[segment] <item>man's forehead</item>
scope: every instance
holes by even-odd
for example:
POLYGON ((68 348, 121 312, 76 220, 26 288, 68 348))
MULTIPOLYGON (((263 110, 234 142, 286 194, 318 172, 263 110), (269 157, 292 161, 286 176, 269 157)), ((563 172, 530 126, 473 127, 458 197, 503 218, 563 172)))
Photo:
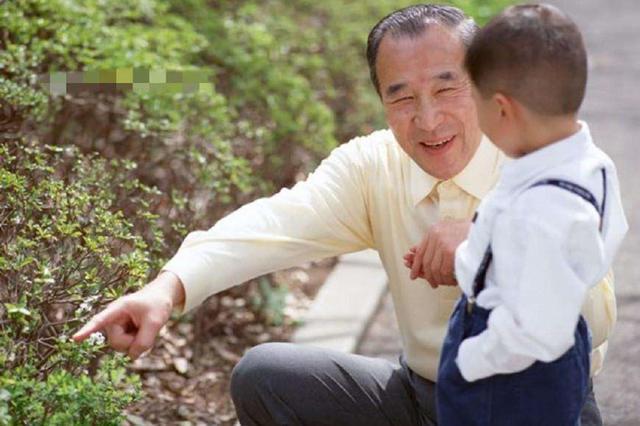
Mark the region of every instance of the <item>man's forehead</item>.
POLYGON ((377 66, 382 90, 386 92, 388 88, 397 93, 399 84, 406 84, 419 78, 421 82, 453 81, 460 78, 462 73, 462 64, 464 56, 464 46, 459 36, 455 31, 438 26, 426 30, 420 36, 394 35, 388 34, 381 41, 377 66))

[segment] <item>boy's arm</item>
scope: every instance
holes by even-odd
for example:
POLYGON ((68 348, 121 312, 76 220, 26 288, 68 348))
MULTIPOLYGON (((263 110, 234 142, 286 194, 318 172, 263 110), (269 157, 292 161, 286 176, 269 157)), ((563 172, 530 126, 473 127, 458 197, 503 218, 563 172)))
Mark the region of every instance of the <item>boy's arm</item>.
POLYGON ((209 230, 192 232, 186 237, 177 253, 162 269, 176 274, 184 285, 186 299, 183 312, 192 309, 210 295, 260 275, 300 264, 304 262, 371 247, 373 242, 367 208, 366 191, 368 169, 365 164, 368 152, 363 152, 367 145, 361 141, 355 140, 336 148, 307 179, 268 198, 262 198, 244 206, 220 220, 209 230))

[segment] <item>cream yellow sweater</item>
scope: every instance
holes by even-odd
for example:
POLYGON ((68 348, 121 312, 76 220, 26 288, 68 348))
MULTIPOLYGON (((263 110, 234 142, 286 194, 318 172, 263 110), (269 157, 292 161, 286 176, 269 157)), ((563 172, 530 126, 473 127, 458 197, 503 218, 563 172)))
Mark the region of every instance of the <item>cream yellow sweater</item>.
MULTIPOLYGON (((188 235, 177 253, 162 269, 176 273, 185 285, 185 311, 190 310, 211 295, 260 275, 313 260, 368 248, 377 249, 387 273, 408 365, 417 373, 430 380, 436 380, 439 355, 448 319, 459 293, 458 287, 442 287, 433 290, 424 280, 410 281, 408 271, 403 264, 403 256, 410 247, 418 243, 433 223, 444 218, 471 218, 479 202, 496 183, 503 156, 487 139, 483 140, 471 161, 459 175, 447 181, 440 182, 420 169, 402 150, 389 129, 350 141, 336 148, 307 179, 268 198, 260 199, 246 205, 222 219, 207 231, 195 231, 188 235)), ((600 371, 606 350, 606 340, 615 321, 616 313, 612 275, 610 273, 591 293, 583 311, 593 333, 592 374, 600 371)))

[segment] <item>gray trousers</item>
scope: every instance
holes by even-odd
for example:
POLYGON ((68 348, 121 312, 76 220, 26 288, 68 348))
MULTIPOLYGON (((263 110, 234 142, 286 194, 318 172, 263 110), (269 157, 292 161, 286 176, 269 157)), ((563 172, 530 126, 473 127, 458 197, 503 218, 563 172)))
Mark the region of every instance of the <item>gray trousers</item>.
MULTIPOLYGON (((407 366, 403 356, 399 357, 399 365, 385 360, 289 343, 264 343, 249 350, 235 367, 231 377, 231 394, 240 423, 244 426, 263 425, 300 425, 319 426, 364 425, 368 426, 387 425, 437 425, 434 383, 418 375, 407 366)), ((598 426, 603 425, 592 388, 581 416, 581 426, 598 426)))

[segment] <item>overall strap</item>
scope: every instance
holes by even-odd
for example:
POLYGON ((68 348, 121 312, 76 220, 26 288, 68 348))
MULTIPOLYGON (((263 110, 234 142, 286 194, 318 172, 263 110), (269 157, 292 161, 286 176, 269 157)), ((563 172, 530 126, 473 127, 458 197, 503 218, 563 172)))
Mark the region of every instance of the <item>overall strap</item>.
MULTIPOLYGON (((555 186, 573 193, 579 196, 594 206, 600 217, 600 222, 599 229, 602 232, 607 193, 606 188, 606 172, 603 167, 601 171, 603 182, 603 197, 601 206, 599 206, 593 194, 585 188, 579 185, 569 181, 561 179, 544 179, 536 182, 526 189, 546 185, 555 186)), ((493 257, 491 245, 489 244, 485 252, 473 282, 473 298, 476 298, 480 292, 484 289, 486 274, 493 257)), ((477 212, 474 218, 474 222, 477 216, 477 212)))
POLYGON ((473 298, 476 298, 480 292, 485 288, 485 282, 486 274, 491 263, 493 255, 491 245, 489 244, 484 254, 483 258, 476 274, 474 278, 473 287, 473 298))
POLYGON ((601 206, 599 206, 593 194, 585 188, 579 185, 569 181, 561 179, 544 179, 537 182, 528 187, 527 190, 534 187, 546 185, 555 186, 573 193, 579 196, 592 205, 598 213, 600 217, 600 222, 599 229, 602 231, 606 200, 607 195, 606 178, 606 169, 602 167, 601 172, 603 183, 603 197, 601 206))

